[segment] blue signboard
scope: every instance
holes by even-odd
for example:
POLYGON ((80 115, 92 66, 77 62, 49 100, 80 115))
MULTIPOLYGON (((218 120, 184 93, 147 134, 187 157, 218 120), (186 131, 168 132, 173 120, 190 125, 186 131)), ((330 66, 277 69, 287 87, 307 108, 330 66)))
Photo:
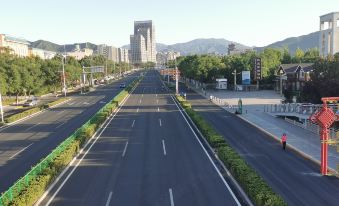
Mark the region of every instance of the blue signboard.
POLYGON ((250 85, 251 81, 250 83, 250 71, 242 71, 242 85, 250 85))

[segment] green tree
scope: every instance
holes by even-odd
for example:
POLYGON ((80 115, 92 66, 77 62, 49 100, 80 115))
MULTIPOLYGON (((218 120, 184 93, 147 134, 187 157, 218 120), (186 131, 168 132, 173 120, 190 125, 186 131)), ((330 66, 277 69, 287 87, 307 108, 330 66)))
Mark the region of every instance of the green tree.
POLYGON ((303 50, 298 47, 295 52, 294 61, 293 59, 294 63, 302 63, 303 61, 304 56, 305 54, 303 50))

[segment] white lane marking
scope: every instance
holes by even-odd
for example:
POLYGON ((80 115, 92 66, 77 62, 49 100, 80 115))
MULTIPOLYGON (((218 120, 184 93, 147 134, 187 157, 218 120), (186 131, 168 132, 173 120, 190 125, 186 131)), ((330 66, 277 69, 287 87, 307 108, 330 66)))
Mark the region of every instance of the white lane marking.
POLYGON ((112 190, 109 194, 108 198, 106 202, 105 206, 109 206, 112 196, 113 193, 112 190))
POLYGON ((139 112, 139 108, 138 107, 136 112, 139 112))
POLYGON ((139 101, 139 104, 141 104, 141 98, 139 101))
POLYGON ((226 187, 230 193, 237 204, 238 206, 242 206, 241 205, 239 201, 231 189, 228 184, 225 180, 217 167, 210 156, 206 150, 203 146, 197 135, 194 131, 193 129, 186 118, 176 102, 173 96, 171 96, 172 99, 182 116, 187 124, 194 135, 196 139, 199 143, 201 147, 214 167, 219 176, 226 187))
POLYGON ((157 98, 157 93, 156 96, 157 98))
POLYGON ((67 103, 68 105, 72 105, 76 102, 69 102, 71 103, 67 103))
POLYGON ((124 157, 126 153, 128 145, 129 142, 127 141, 122 154, 122 157, 124 157))
POLYGON ((104 101, 100 101, 99 103, 103 104, 107 102, 104 101))
MULTIPOLYGON (((106 129, 108 126, 118 113, 129 97, 131 95, 127 95, 123 100, 121 106, 115 112, 111 119, 106 119, 105 121, 99 129, 103 129, 101 131, 91 144, 87 150, 84 154, 78 161, 77 163, 63 181, 54 193, 50 198, 45 206, 49 206, 54 199, 55 197, 63 187, 82 161, 84 158, 95 144, 99 138, 106 129)), ((84 147, 80 150, 76 157, 73 158, 73 159, 69 164, 56 179, 43 195, 41 197, 35 205, 39 206, 41 202, 45 199, 48 194, 55 186, 66 172, 83 152, 85 148, 89 145, 91 141, 87 141, 87 142, 84 147)), ((96 136, 98 132, 95 132, 95 133, 91 138, 96 136)), ((130 93, 132 94, 134 90, 130 93)))
POLYGON ((142 96, 143 98, 143 93, 142 96))
POLYGON ((135 122, 135 120, 134 119, 131 126, 133 129, 135 122))
POLYGON ((87 102, 82 103, 85 105, 86 105, 90 104, 87 102))
POLYGON ((64 122, 62 123, 56 127, 55 126, 56 129, 60 127, 66 123, 67 122, 64 122))
POLYGON ((159 113, 159 106, 157 110, 159 113))
POLYGON ((162 140, 163 152, 166 157, 166 153, 167 155, 166 151, 165 142, 166 141, 162 140))
POLYGON ((31 144, 27 146, 13 155, 8 159, 11 159, 19 154, 25 150, 29 147, 35 143, 31 143, 31 144))
POLYGON ((56 114, 59 115, 65 112, 65 110, 63 110, 59 112, 56 114))
POLYGON ((160 120, 159 118, 159 122, 160 128, 162 125, 161 118, 160 120))
POLYGON ((40 124, 42 123, 38 123, 30 127, 23 131, 27 131, 39 125, 40 124))
POLYGON ((170 187, 169 189, 170 203, 171 206, 174 206, 174 202, 172 189, 170 187))

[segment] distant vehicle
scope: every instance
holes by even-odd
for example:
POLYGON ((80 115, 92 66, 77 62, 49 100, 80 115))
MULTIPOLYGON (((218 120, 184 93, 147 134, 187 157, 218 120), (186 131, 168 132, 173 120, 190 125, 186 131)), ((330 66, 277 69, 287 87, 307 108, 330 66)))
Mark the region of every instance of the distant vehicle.
POLYGON ((35 99, 30 99, 32 100, 27 100, 23 105, 23 106, 28 107, 36 106, 37 104, 37 100, 35 99))
POLYGON ((120 86, 120 88, 125 88, 126 86, 126 84, 125 83, 121 83, 120 86))

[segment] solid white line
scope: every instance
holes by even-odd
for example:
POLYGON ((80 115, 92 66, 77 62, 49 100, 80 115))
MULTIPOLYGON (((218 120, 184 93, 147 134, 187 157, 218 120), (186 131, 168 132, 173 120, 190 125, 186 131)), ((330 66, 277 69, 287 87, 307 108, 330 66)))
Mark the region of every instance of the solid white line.
MULTIPOLYGON (((82 157, 73 168, 69 174, 66 177, 58 188, 51 197, 47 203, 46 206, 50 205, 52 201, 53 201, 55 197, 59 192, 68 180, 72 175, 84 158, 94 145, 98 139, 105 130, 107 127, 118 113, 124 104, 127 100, 130 95, 128 95, 122 102, 121 107, 119 107, 112 117, 110 118, 112 119, 107 119, 104 123, 103 125, 105 125, 101 131, 98 135, 94 140, 90 146, 82 157), (105 123, 106 121, 108 121, 106 125, 105 123)), ((38 206, 44 199, 47 195, 61 178, 66 172, 74 162, 80 155, 90 142, 91 141, 88 141, 85 146, 81 149, 77 156, 73 158, 73 159, 70 163, 57 178, 42 196, 36 204, 38 206)), ((95 137, 96 133, 95 134, 91 137, 95 137)), ((101 125, 100 130, 102 127, 101 125)))
POLYGON ((64 122, 62 123, 56 127, 55 126, 56 129, 60 127, 66 123, 67 122, 64 122))
POLYGON ((13 155, 8 159, 11 159, 19 154, 25 150, 29 147, 35 143, 31 143, 31 144, 27 146, 13 155))
POLYGON ((216 171, 226 187, 237 204, 239 206, 241 205, 239 201, 231 189, 228 184, 225 180, 215 164, 210 156, 206 150, 203 146, 197 135, 194 131, 193 129, 186 118, 176 102, 173 96, 171 96, 172 99, 182 116, 187 124, 194 135, 196 139, 199 143, 201 147, 214 167, 216 171))
POLYGON ((139 108, 138 107, 136 112, 139 112, 139 108))
POLYGON ((174 206, 174 202, 172 189, 170 187, 169 189, 170 203, 171 206, 174 206))
POLYGON ((105 205, 105 206, 109 206, 113 192, 111 191, 109 194, 107 201, 105 205))
POLYGON ((166 149, 164 140, 162 140, 163 152, 166 157, 167 152, 166 154, 166 149))
POLYGON ((161 118, 160 120, 159 118, 159 122, 160 128, 162 125, 161 118))
POLYGON ((39 125, 40 124, 42 123, 38 123, 30 127, 23 131, 27 131, 39 125))
POLYGON ((133 129, 135 122, 135 120, 133 120, 133 122, 131 126, 133 129))
POLYGON ((126 153, 128 145, 128 141, 127 141, 125 146, 124 149, 123 154, 122 152, 122 157, 124 157, 126 153))
POLYGON ((159 113, 159 106, 157 110, 158 110, 159 113))

